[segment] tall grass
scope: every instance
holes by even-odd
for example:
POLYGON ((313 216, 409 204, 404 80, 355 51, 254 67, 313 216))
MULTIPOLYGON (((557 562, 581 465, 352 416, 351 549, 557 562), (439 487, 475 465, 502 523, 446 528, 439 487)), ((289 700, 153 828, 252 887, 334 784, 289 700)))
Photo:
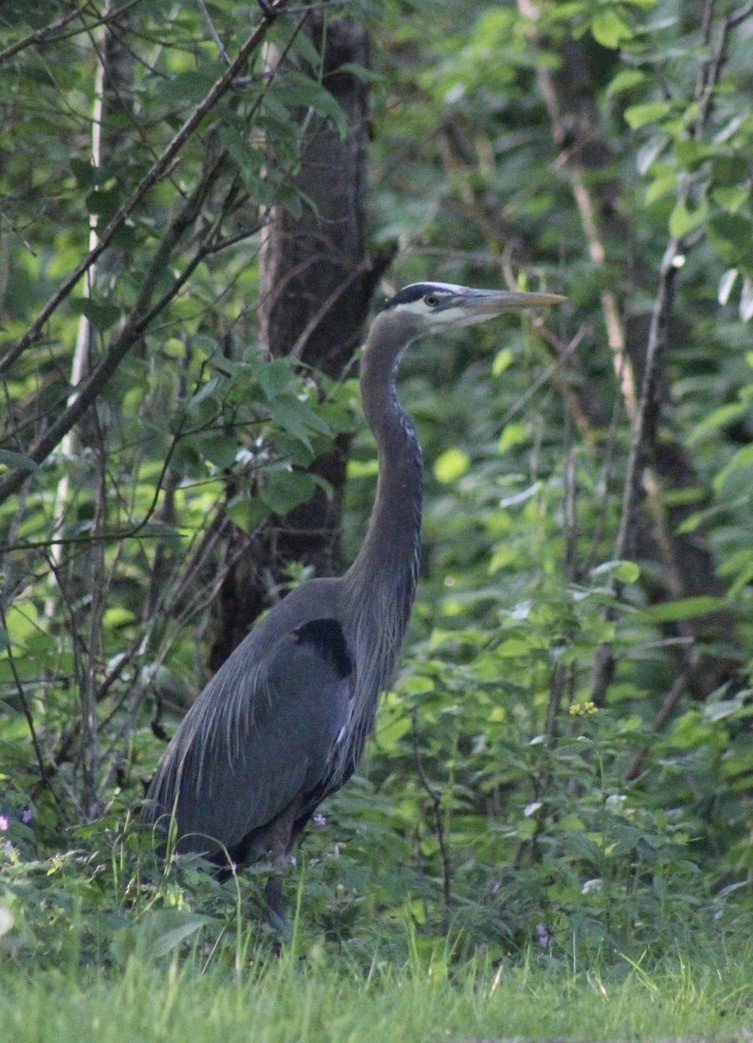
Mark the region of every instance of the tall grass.
POLYGON ((376 955, 368 968, 359 967, 344 953, 336 958, 315 942, 305 951, 297 938, 278 955, 245 953, 245 967, 207 963, 197 946, 189 957, 150 961, 143 952, 130 954, 119 974, 93 967, 89 973, 78 964, 32 974, 5 963, 0 994, 2 1038, 19 1043, 45 1040, 76 1043, 159 1039, 289 1041, 334 1043, 378 1039, 394 1043, 444 1039, 463 1040, 526 1038, 615 1039, 720 1038, 753 1039, 753 947, 713 949, 701 942, 691 956, 666 957, 657 967, 626 959, 603 969, 584 970, 535 956, 516 964, 492 964, 477 958, 458 967, 440 954, 427 961, 415 953, 400 969, 376 955))

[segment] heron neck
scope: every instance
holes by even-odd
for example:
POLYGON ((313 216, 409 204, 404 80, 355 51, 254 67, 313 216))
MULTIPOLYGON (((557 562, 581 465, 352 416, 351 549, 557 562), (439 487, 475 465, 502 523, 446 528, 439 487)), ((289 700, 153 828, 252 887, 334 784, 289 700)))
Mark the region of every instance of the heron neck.
POLYGON ((346 574, 345 580, 352 591, 358 591, 363 604, 385 598, 394 599, 392 607, 400 621, 400 639, 407 623, 414 598, 419 566, 423 472, 421 452, 413 424, 397 400, 395 381, 400 358, 409 338, 409 331, 393 331, 386 336, 378 319, 367 342, 361 369, 361 387, 364 412, 377 444, 379 474, 374 507, 366 536, 356 560, 346 574))

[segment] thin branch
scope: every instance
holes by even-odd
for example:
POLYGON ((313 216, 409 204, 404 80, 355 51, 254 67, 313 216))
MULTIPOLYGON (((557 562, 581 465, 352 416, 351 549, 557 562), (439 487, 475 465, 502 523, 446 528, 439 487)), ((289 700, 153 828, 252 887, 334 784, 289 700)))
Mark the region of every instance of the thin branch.
MULTIPOLYGON (((663 730, 688 687, 688 674, 680 674, 675 680, 666 696, 662 705, 653 722, 652 730, 657 733, 663 730)), ((644 762, 649 751, 649 746, 643 745, 636 752, 632 758, 626 772, 627 781, 635 781, 640 774, 644 762)))
POLYGON ((452 886, 452 866, 446 836, 443 811, 441 805, 441 795, 431 784, 426 774, 423 763, 418 740, 417 714, 415 710, 412 715, 413 724, 412 733, 415 763, 421 783, 431 800, 442 867, 443 899, 445 918, 453 903, 452 886))
MULTIPOLYGON (((50 765, 45 763, 43 752, 35 727, 34 720, 24 687, 17 669, 12 645, 9 636, 6 650, 7 658, 21 704, 23 714, 27 724, 38 765, 41 779, 47 782, 50 774, 50 765)), ((0 600, 0 622, 5 632, 9 635, 6 614, 2 603, 0 600)))
POLYGON ((330 310, 357 279, 371 268, 372 257, 367 256, 335 288, 328 296, 309 320, 293 345, 289 353, 291 357, 300 359, 311 336, 330 310))
MULTIPOLYGON (((91 5, 85 4, 83 8, 71 11, 13 44, 0 53, 0 65, 21 51, 29 47, 49 42, 54 34, 84 14, 84 8, 91 5)), ((81 31, 86 31, 83 26, 81 31)))
MULTIPOLYGON (((265 19, 249 37, 240 49, 234 61, 215 82, 203 100, 186 120, 158 159, 143 178, 126 203, 118 210, 102 233, 98 243, 63 282, 22 337, 14 344, 0 361, 0 374, 6 371, 29 346, 39 339, 46 322, 73 290, 80 279, 107 249, 128 218, 150 190, 168 171, 182 149, 192 136, 206 116, 232 87, 234 78, 252 53, 263 41, 269 30, 271 22, 269 13, 265 13, 265 19)), ((276 12, 281 5, 277 4, 270 11, 276 12)))
POLYGON ((749 0, 729 15, 727 21, 730 28, 734 28, 753 14, 753 0, 749 0))
POLYGON ((97 12, 92 3, 86 3, 79 9, 71 12, 10 46, 0 53, 0 65, 20 52, 32 46, 47 46, 94 30, 118 20, 127 12, 140 4, 144 0, 127 0, 120 7, 106 14, 97 12), (92 20, 69 32, 62 32, 63 29, 78 17, 83 18, 87 8, 91 8, 92 20))
POLYGON ((669 323, 676 292, 678 271, 675 260, 683 248, 682 240, 671 238, 664 252, 659 271, 659 284, 652 314, 638 411, 634 421, 624 489, 623 504, 615 550, 615 559, 631 558, 634 554, 638 528, 636 516, 639 509, 644 470, 647 462, 660 407, 659 386, 668 339, 669 323))
POLYGON ((223 60, 227 65, 231 65, 231 60, 223 43, 212 21, 204 0, 196 0, 199 9, 206 28, 223 60))
MULTIPOLYGON (((155 309, 149 307, 151 297, 166 267, 173 249, 184 233, 196 219, 210 190, 220 173, 225 159, 225 154, 221 153, 208 167, 170 224, 152 260, 133 310, 100 363, 82 385, 72 402, 37 441, 26 455, 36 463, 40 463, 53 451, 64 436, 90 407, 135 343, 139 341, 155 314, 155 309)), ((28 471, 16 469, 9 472, 0 482, 0 504, 16 491, 28 477, 28 471)))

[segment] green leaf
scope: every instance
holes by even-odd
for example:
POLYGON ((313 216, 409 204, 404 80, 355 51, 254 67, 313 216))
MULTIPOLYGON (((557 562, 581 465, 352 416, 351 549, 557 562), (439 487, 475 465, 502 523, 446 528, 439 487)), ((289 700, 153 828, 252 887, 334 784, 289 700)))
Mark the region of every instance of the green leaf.
POLYGON ((674 143, 674 151, 678 160, 683 167, 689 170, 695 169, 704 162, 716 154, 716 146, 691 139, 682 139, 674 143))
POLYGON ((753 445, 747 445, 736 452, 732 458, 720 472, 714 477, 713 484, 716 490, 720 490, 724 489, 735 475, 736 472, 749 469, 753 464, 753 445))
POLYGON ((487 567, 489 575, 493 575, 501 569, 520 564, 521 560, 521 555, 518 549, 509 544, 503 544, 493 552, 487 567))
POLYGON ((258 528, 270 515, 270 507, 262 501, 260 497, 238 496, 229 501, 226 510, 233 522, 243 531, 249 534, 255 532, 258 528))
POLYGON ((282 516, 288 513, 294 508, 309 499, 320 484, 312 474, 305 472, 287 470, 273 471, 266 471, 260 490, 260 497, 273 513, 282 516))
POLYGON ((288 106, 301 106, 312 109, 321 117, 331 119, 343 139, 348 131, 347 118, 334 96, 318 81, 297 70, 290 70, 274 81, 274 96, 288 106))
POLYGON ((349 480, 354 479, 369 478, 378 475, 378 459, 374 457, 365 461, 354 460, 354 459, 349 460, 347 468, 347 476, 349 480))
POLYGON ((717 408, 707 415, 692 431, 689 439, 690 443, 694 445, 701 441, 709 434, 715 434, 721 429, 740 420, 750 412, 750 404, 743 402, 734 402, 717 408))
POLYGON ((591 21, 591 32, 598 43, 605 47, 614 49, 620 46, 621 42, 632 38, 633 32, 629 24, 622 19, 615 9, 608 9, 597 14, 591 21))
POLYGON ((334 71, 335 73, 351 73, 363 82, 369 84, 383 83, 385 79, 385 75, 381 73, 355 62, 345 62, 334 71))
POLYGON ((234 441, 221 434, 203 436, 198 443, 200 451, 205 460, 220 469, 230 469, 235 462, 238 448, 234 441))
POLYGON ((399 688, 401 694, 412 696, 428 694, 435 691, 436 687, 436 682, 430 677, 418 674, 414 674, 401 680, 399 688))
POLYGON ((653 169, 655 176, 646 189, 646 203, 649 205, 671 192, 675 190, 677 182, 677 175, 674 170, 663 165, 659 167, 653 169))
POLYGON ((289 390, 296 385, 289 365, 281 359, 276 359, 269 361, 252 363, 252 368, 257 378, 265 396, 270 402, 279 395, 289 390))
POLYGON ((119 307, 110 301, 84 297, 71 299, 71 309, 76 313, 84 315, 100 332, 104 332, 120 319, 122 312, 119 307))
POLYGON ((712 199, 721 207, 731 213, 736 213, 746 203, 750 196, 750 185, 743 185, 734 187, 720 187, 712 189, 712 199))
POLYGON ((498 451, 501 455, 510 448, 527 442, 530 436, 529 427, 526 423, 509 423, 505 427, 498 441, 498 451))
POLYGON ((159 100, 174 105, 181 102, 186 103, 196 103, 205 97, 223 71, 219 65, 213 68, 208 65, 204 68, 176 73, 168 78, 161 78, 156 85, 155 94, 159 100))
POLYGON ((623 91, 628 90, 646 81, 647 77, 646 73, 637 69, 623 69, 611 80, 606 92, 606 96, 610 97, 623 91))
POLYGON ((679 200, 669 217, 669 230, 672 237, 679 240, 702 225, 708 216, 709 209, 708 202, 704 200, 696 210, 690 210, 684 200, 679 200))
POLYGON ((739 274, 738 268, 727 269, 720 279, 717 296, 718 304, 725 305, 728 301, 732 290, 739 274))
POLYGON ((753 268, 753 222, 741 214, 719 213, 710 218, 708 230, 709 239, 722 260, 730 267, 753 268))
POLYGON ((467 472, 470 465, 470 460, 467 454, 458 448, 450 448, 440 455, 435 462, 433 472, 438 481, 443 484, 451 484, 467 472))
POLYGON ((492 364, 492 374, 496 377, 500 376, 512 365, 514 358, 512 351, 508 347, 498 352, 492 364))
POLYGON ((327 441, 331 440, 332 432, 325 420, 317 414, 308 401, 297 398, 291 395, 280 395, 274 399, 270 405, 270 410, 274 421, 281 430, 294 438, 305 447, 309 454, 314 453, 310 435, 315 434, 326 436, 327 441))
POLYGON ((723 599, 706 595, 700 595, 657 604, 643 610, 642 615, 649 621, 653 623, 667 623, 708 614, 719 610, 724 604, 723 599))
POLYGON ((714 185, 729 186, 738 186, 747 181, 751 173, 751 164, 747 157, 734 154, 717 156, 713 159, 711 170, 711 180, 714 185))
POLYGON ((630 107, 625 110, 624 116, 630 127, 635 130, 652 123, 657 122, 672 112, 674 108, 674 103, 670 101, 661 101, 638 104, 630 107))
POLYGON ((0 466, 33 472, 38 470, 39 465, 33 460, 23 454, 10 450, 0 449, 0 466))
POLYGON ((94 187, 101 181, 102 175, 101 168, 95 167, 90 161, 86 161, 76 158, 70 159, 70 167, 77 185, 79 188, 90 189, 94 187))
POLYGON ((116 186, 108 189, 96 188, 85 197, 85 204, 89 213, 100 217, 107 220, 115 214, 121 205, 122 199, 119 189, 116 186))
POLYGON ((596 577, 611 573, 618 582, 625 583, 634 583, 640 578, 640 569, 638 565, 630 560, 610 560, 590 570, 590 576, 596 577))
POLYGON ((153 958, 161 957, 172 951, 202 927, 212 922, 209 917, 192 914, 188 916, 184 915, 182 922, 154 937, 148 949, 149 955, 153 958))

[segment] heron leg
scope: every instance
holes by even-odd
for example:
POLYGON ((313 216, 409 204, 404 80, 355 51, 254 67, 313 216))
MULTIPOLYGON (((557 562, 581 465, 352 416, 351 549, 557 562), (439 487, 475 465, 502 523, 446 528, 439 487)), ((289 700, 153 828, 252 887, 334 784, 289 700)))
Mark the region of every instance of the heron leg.
POLYGON ((271 829, 270 855, 272 864, 266 888, 265 895, 270 915, 270 921, 288 938, 291 933, 290 925, 285 913, 283 899, 283 883, 288 851, 290 847, 292 830, 295 819, 296 802, 292 802, 275 821, 271 829))

